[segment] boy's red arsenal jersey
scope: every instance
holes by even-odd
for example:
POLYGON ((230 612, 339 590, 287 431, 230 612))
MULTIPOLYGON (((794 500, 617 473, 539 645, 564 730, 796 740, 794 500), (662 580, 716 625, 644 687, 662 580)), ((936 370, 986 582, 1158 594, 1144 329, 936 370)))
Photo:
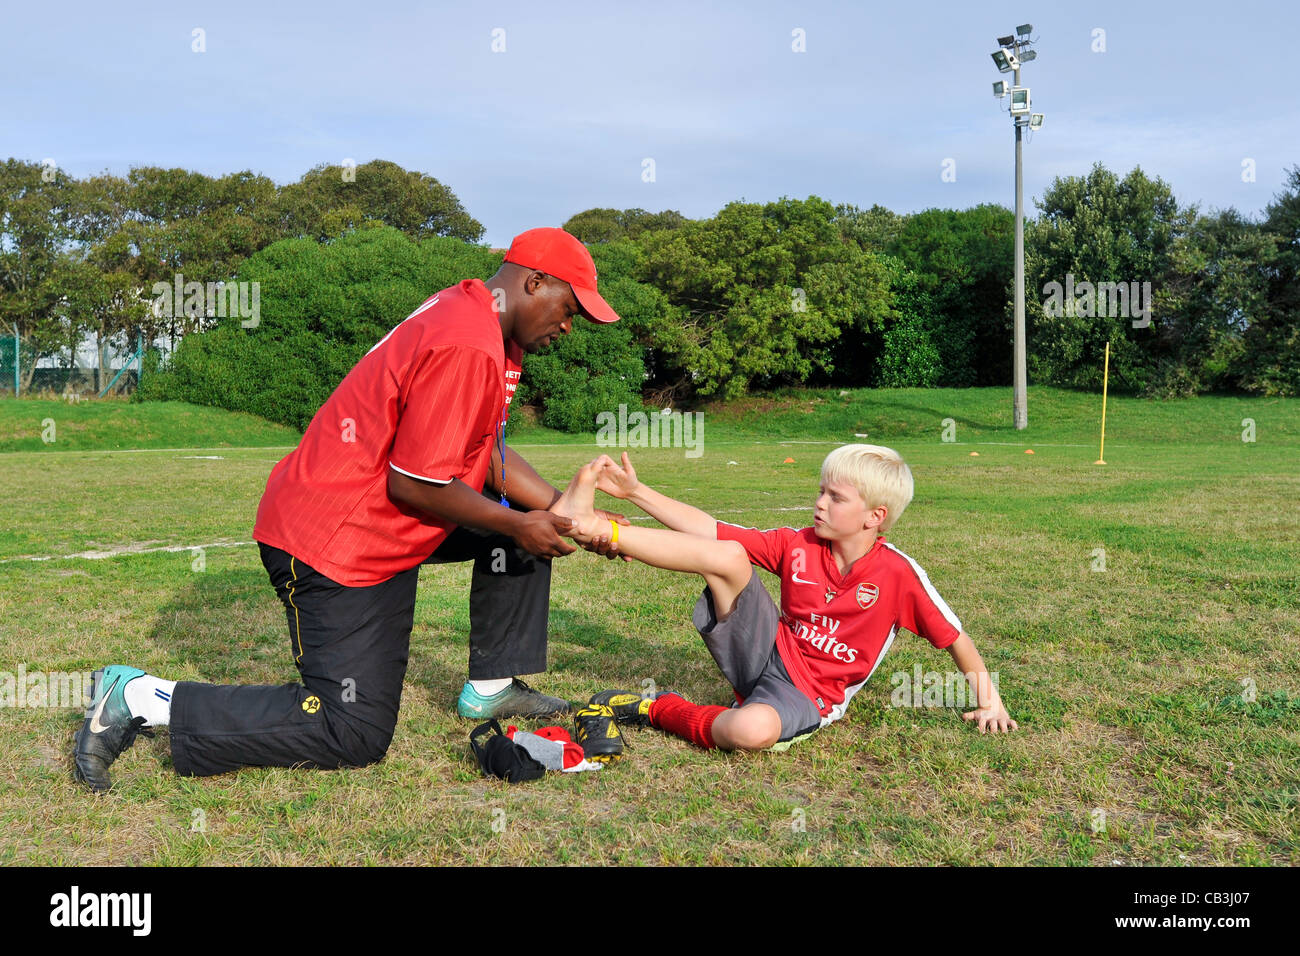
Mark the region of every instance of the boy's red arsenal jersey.
POLYGON ((445 484, 456 478, 478 491, 485 481, 498 428, 505 421, 519 378, 523 352, 515 342, 504 344, 493 297, 480 280, 467 280, 433 295, 370 350, 355 366, 313 418, 297 448, 273 468, 258 510, 253 538, 287 552, 339 583, 353 587, 377 584, 424 561, 443 542, 453 525, 393 502, 386 493, 390 468, 422 480, 445 484))
POLYGON ((777 648, 792 680, 817 706, 826 723, 841 716, 850 699, 875 670, 900 626, 921 636, 937 648, 947 648, 960 634, 961 624, 916 562, 879 537, 873 547, 853 564, 846 575, 840 574, 828 542, 818 537, 813 528, 758 530, 717 522, 717 539, 740 541, 753 564, 781 577, 781 596, 777 648))

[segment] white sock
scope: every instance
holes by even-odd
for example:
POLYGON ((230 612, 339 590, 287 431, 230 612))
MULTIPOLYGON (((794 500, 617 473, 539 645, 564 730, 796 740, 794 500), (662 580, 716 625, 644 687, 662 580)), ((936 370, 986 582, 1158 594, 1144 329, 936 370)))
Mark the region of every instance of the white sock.
POLYGON ((502 678, 500 679, 478 680, 470 680, 469 683, 476 693, 484 697, 492 696, 511 686, 513 678, 502 678))
POLYGON ((148 726, 167 726, 170 721, 171 698, 177 682, 163 679, 146 674, 128 681, 124 689, 125 700, 132 717, 144 717, 148 726))

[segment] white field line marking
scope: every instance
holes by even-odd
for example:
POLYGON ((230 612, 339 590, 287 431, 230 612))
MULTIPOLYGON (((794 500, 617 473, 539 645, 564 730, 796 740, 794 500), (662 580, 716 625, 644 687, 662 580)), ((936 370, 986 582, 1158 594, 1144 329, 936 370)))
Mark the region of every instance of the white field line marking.
POLYGON ((17 455, 26 454, 40 455, 71 454, 91 455, 92 454, 105 455, 129 453, 162 453, 196 451, 237 451, 254 450, 261 451, 287 449, 292 450, 298 445, 286 445, 284 446, 197 446, 174 448, 138 448, 116 449, 52 449, 37 451, 17 451, 4 453, 17 455))
MULTIPOLYGON (((722 509, 709 512, 710 515, 725 514, 739 514, 752 512, 765 513, 792 512, 813 512, 813 505, 802 506, 766 508, 722 509)), ((630 521, 650 521, 654 519, 647 515, 628 516, 630 521)))
MULTIPOLYGON (((63 449, 26 452, 20 451, 3 453, 17 455, 27 454, 36 455, 69 454, 91 455, 218 450, 222 451, 273 450, 293 450, 297 445, 279 446, 237 446, 174 448, 93 449, 87 450, 63 449)), ((914 446, 918 445, 945 444, 958 446, 975 445, 1018 447, 1045 447, 1092 448, 1096 443, 1003 442, 984 441, 935 443, 929 440, 894 440, 894 444, 914 446)), ((849 443, 838 440, 739 440, 735 441, 711 441, 707 443, 719 447, 756 446, 821 445, 837 446, 849 443)), ((626 450, 615 446, 600 446, 593 441, 566 443, 508 443, 511 447, 553 449, 576 448, 611 448, 626 450)), ((1113 448, 1134 447, 1125 444, 1113 443, 1113 448)), ((659 450, 675 450, 675 446, 660 446, 659 450)), ((650 446, 635 446, 635 450, 646 451, 650 446)), ((192 458, 213 458, 218 456, 184 456, 192 458)))
MULTIPOLYGON (((195 550, 201 548, 238 547, 256 544, 255 541, 221 541, 204 544, 149 547, 151 541, 95 551, 88 551, 58 556, 23 556, 0 559, 0 564, 24 561, 38 562, 75 559, 100 560, 119 556, 161 552, 176 553, 195 550)), ((713 514, 738 514, 750 512, 794 512, 799 511, 810 512, 814 509, 810 506, 716 510, 713 514)), ((647 515, 628 516, 630 521, 653 521, 654 519, 647 515)))
MULTIPOLYGON (((1057 443, 1035 442, 1020 442, 1016 443, 1006 442, 986 442, 954 442, 946 444, 963 445, 985 445, 1019 447, 1056 447, 1079 448, 1089 448, 1094 447, 1096 443, 1057 443)), ((1121 445, 1116 447, 1131 447, 1121 445)))
POLYGON ((173 545, 174 546, 147 547, 153 542, 145 542, 96 551, 88 551, 59 556, 23 556, 5 559, 0 559, 0 564, 22 561, 42 561, 79 559, 98 560, 124 555, 131 555, 158 552, 180 552, 211 548, 228 547, 235 547, 254 544, 254 541, 220 541, 210 543, 185 546, 173 545))
MULTIPOLYGON (((896 445, 987 445, 1017 447, 1049 447, 1088 448, 1095 447, 1096 443, 998 442, 985 441, 975 442, 936 442, 926 439, 908 439, 892 442, 896 445)), ((850 443, 838 440, 790 440, 756 441, 707 441, 708 445, 720 447, 751 446, 823 445, 839 446, 850 443)), ((655 448, 648 446, 600 446, 592 443, 543 443, 539 444, 509 443, 513 448, 609 448, 617 451, 628 450, 678 450, 685 446, 659 446, 655 448)), ((1117 443, 1114 447, 1133 447, 1117 443)))

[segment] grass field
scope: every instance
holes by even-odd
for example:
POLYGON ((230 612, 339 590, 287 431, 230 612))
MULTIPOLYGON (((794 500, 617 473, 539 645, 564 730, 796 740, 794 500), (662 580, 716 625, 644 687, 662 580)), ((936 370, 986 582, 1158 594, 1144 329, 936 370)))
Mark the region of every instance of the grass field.
MULTIPOLYGON (((704 456, 689 460, 680 449, 630 449, 643 480, 731 521, 763 527, 806 524, 824 452, 859 433, 900 449, 916 474, 917 496, 889 539, 921 563, 985 656, 1020 732, 981 737, 952 709, 891 707, 892 673, 951 669, 950 656, 905 633, 841 721, 784 754, 708 753, 654 731, 629 731, 626 758, 597 774, 559 775, 517 787, 481 778, 453 703, 465 673, 469 566, 423 568, 400 723, 388 757, 375 767, 335 772, 248 770, 213 778, 181 778, 172 773, 165 736, 141 740, 114 765, 114 790, 94 796, 72 782, 68 753, 82 714, 74 708, 7 707, 0 711, 0 864, 205 864, 784 863, 788 864, 1300 864, 1300 581, 1300 402, 1212 397, 1173 403, 1111 401, 1105 466, 1093 466, 1099 402, 1091 396, 1031 388, 1028 432, 1010 429, 1010 390, 790 392, 705 410, 704 456)), ((265 684, 295 680, 283 612, 249 541, 265 476, 298 435, 256 419, 190 406, 0 401, 0 483, 9 490, 11 518, 0 532, 0 671, 82 671, 121 661, 176 679, 265 684), (55 420, 55 441, 41 441, 44 420, 55 420)), ((552 595, 550 669, 535 685, 578 700, 606 687, 670 686, 701 702, 727 703, 729 693, 688 621, 699 580, 580 553, 557 562, 552 595)), ((592 440, 521 427, 512 440, 546 477, 559 484, 597 450, 592 440)))

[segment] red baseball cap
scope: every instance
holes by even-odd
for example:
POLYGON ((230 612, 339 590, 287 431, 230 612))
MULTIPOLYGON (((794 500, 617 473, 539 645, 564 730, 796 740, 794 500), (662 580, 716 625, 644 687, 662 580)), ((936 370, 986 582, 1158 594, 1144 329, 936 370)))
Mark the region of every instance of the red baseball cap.
POLYGON ((583 243, 574 236, 559 228, 545 227, 525 231, 514 238, 504 260, 546 273, 569 283, 588 318, 599 323, 611 323, 619 320, 619 316, 597 292, 597 273, 593 259, 583 243))

